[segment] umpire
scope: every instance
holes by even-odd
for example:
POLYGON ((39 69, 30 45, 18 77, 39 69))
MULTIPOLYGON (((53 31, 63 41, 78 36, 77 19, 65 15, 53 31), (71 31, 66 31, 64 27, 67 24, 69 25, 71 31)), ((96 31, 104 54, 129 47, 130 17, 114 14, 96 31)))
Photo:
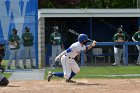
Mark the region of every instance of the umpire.
POLYGON ((5 55, 5 45, 1 43, 0 44, 0 70, 2 70, 0 73, 0 86, 7 86, 9 83, 8 79, 2 74, 4 72, 5 68, 5 66, 1 65, 1 63, 5 55))
MULTIPOLYGON (((63 48, 63 44, 62 44, 62 37, 60 33, 58 33, 59 29, 58 26, 54 26, 53 29, 55 31, 50 35, 50 41, 52 45, 52 57, 51 58, 52 60, 50 61, 50 67, 52 67, 53 68, 55 66, 55 59, 57 55, 59 55, 61 53, 62 49, 61 49, 61 46, 63 48)), ((60 62, 59 63, 60 63, 60 62)), ((59 65, 60 65, 60 64, 59 65)))
POLYGON ((27 68, 26 63, 27 57, 28 59, 28 54, 29 54, 31 66, 31 68, 35 68, 33 61, 33 56, 32 52, 33 48, 33 42, 34 38, 32 34, 31 32, 30 34, 30 28, 29 27, 25 27, 25 34, 24 32, 22 36, 24 49, 23 63, 25 70, 27 68))

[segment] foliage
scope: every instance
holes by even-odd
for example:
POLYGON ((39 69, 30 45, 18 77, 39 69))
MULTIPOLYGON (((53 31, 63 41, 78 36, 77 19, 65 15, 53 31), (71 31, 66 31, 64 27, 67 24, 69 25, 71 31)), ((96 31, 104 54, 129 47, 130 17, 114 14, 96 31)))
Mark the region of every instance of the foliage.
POLYGON ((59 3, 58 0, 40 0, 38 1, 39 3, 39 8, 136 8, 137 6, 137 0, 77 0, 80 2, 76 2, 72 4, 66 2, 70 1, 68 0, 59 0, 59 3))

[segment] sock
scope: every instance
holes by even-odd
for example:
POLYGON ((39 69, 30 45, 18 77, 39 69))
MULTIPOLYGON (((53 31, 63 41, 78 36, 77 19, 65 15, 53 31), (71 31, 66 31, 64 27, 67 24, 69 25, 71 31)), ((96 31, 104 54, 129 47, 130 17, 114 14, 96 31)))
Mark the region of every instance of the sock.
POLYGON ((68 80, 72 79, 76 74, 76 72, 75 74, 72 70, 71 75, 68 80))
POLYGON ((64 73, 62 72, 55 72, 51 74, 55 75, 53 76, 64 77, 64 73))

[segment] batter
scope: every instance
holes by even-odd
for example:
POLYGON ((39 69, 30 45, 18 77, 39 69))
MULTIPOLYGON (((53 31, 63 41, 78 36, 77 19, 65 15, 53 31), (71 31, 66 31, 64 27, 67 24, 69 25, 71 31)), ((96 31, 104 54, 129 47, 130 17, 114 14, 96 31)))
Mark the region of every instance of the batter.
POLYGON ((66 80, 66 82, 71 83, 76 83, 76 81, 71 80, 76 74, 80 72, 80 69, 78 65, 75 60, 75 58, 81 51, 85 51, 90 49, 96 45, 96 41, 93 41, 91 45, 87 45, 86 47, 86 45, 88 41, 89 40, 87 35, 83 34, 80 34, 78 37, 78 41, 72 44, 68 49, 64 51, 55 58, 55 61, 61 60, 61 63, 63 68, 63 72, 50 72, 49 70, 48 75, 48 82, 50 82, 50 81, 53 76, 64 77, 66 80))

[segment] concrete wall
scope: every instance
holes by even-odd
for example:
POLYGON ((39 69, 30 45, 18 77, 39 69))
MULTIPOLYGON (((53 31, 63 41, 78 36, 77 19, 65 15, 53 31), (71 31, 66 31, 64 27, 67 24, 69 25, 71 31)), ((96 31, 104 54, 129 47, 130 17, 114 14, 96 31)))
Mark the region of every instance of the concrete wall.
POLYGON ((39 30, 38 35, 38 49, 39 57, 38 55, 39 64, 41 64, 41 67, 45 67, 45 63, 44 65, 45 61, 45 17, 44 19, 43 17, 39 19, 39 28, 38 32, 39 30))

